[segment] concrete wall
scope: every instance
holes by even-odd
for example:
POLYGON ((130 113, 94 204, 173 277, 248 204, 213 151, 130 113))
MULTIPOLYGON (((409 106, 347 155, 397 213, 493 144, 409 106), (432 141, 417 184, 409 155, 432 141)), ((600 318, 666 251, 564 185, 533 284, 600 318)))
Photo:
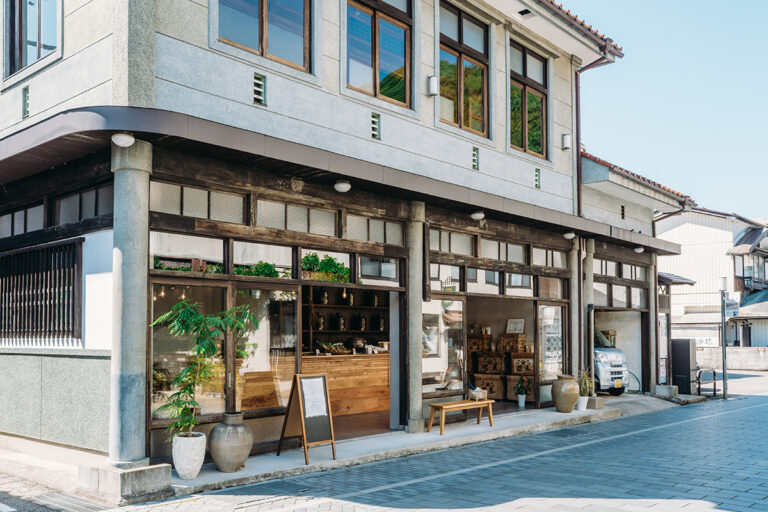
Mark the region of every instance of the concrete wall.
MULTIPOLYGON (((768 371, 768 348, 764 347, 727 347, 726 355, 728 370, 745 370, 768 371)), ((697 347, 696 357, 698 365, 704 369, 722 369, 722 353, 720 347, 697 347)))
POLYGON ((588 186, 583 187, 583 211, 586 218, 630 230, 648 235, 652 235, 652 228, 653 210, 642 206, 596 190, 588 186), (621 218, 621 206, 625 206, 625 219, 621 218))
POLYGON ((595 325, 598 330, 612 330, 616 331, 616 348, 621 349, 624 353, 628 370, 634 374, 638 379, 642 381, 642 369, 643 365, 642 356, 642 336, 641 313, 628 311, 624 312, 605 312, 597 311, 595 314, 595 325))
POLYGON ((0 350, 0 409, 7 412, 0 416, 0 432, 79 448, 107 452, 108 434, 110 371, 110 357, 107 351, 62 350, 51 351, 5 348, 0 350))

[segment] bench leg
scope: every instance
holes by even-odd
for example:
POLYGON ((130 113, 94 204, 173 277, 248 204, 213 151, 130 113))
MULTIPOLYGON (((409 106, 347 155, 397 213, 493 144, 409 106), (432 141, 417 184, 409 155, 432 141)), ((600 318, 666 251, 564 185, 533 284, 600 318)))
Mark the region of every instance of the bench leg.
POLYGON ((490 426, 493 426, 493 422, 492 409, 490 402, 487 407, 488 409, 488 415, 490 426))
POLYGON ((478 408, 477 409, 477 424, 480 424, 482 415, 482 407, 478 408))
POLYGON ((445 421, 445 409, 441 409, 440 414, 440 433, 441 437, 444 433, 445 421))
POLYGON ((431 427, 433 423, 435 414, 435 408, 430 408, 430 412, 429 419, 427 424, 427 428, 426 432, 430 432, 431 431, 431 427))

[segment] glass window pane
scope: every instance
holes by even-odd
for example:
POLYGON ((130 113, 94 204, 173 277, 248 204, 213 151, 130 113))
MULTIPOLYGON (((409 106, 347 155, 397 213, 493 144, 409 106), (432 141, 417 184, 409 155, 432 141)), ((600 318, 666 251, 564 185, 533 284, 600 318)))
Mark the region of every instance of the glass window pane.
POLYGON ((525 246, 516 244, 507 244, 507 260, 511 262, 526 264, 525 246))
POLYGON ((558 306, 539 306, 538 323, 541 348, 540 352, 541 356, 539 376, 539 380, 549 380, 557 378, 558 374, 563 372, 564 359, 563 354, 563 333, 562 308, 558 306))
POLYGON ((635 279, 644 281, 647 279, 646 268, 641 266, 638 266, 634 268, 636 268, 635 279))
POLYGON ((459 301, 441 300, 435 300, 423 303, 422 331, 422 390, 426 393, 441 390, 456 390, 460 392, 464 389, 466 377, 464 358, 463 327, 463 303, 459 301))
POLYGON ((477 276, 478 270, 475 268, 468 268, 466 269, 467 281, 477 281, 477 276))
POLYGON ((402 11, 407 13, 408 11, 408 0, 382 0, 385 2, 397 8, 402 11))
POLYGON ((430 229, 430 234, 429 238, 430 242, 430 250, 440 251, 440 231, 434 229, 430 229))
POLYGON ((86 191, 81 194, 81 219, 85 219, 90 218, 95 216, 96 212, 96 189, 86 191))
POLYGON ((190 272, 223 273, 223 241, 219 239, 151 231, 149 238, 150 260, 150 268, 158 270, 170 270, 190 272))
POLYGON ((741 256, 735 256, 735 275, 738 276, 743 276, 744 274, 743 269, 744 271, 744 266, 743 257, 741 256))
POLYGON ((562 299, 562 280, 558 278, 540 277, 538 278, 539 288, 539 292, 538 296, 542 298, 553 299, 562 299))
MULTIPOLYGON (((152 328, 152 390, 151 394, 153 417, 159 419, 168 418, 163 413, 155 414, 156 409, 167 402, 167 398, 179 388, 173 385, 173 380, 181 370, 192 364, 192 335, 180 336, 172 336, 167 326, 152 328)), ((153 297, 152 306, 152 318, 156 319, 182 300, 187 299, 194 303, 200 304, 202 313, 206 314, 219 313, 225 309, 224 297, 225 289, 221 288, 159 284, 154 284, 152 288, 153 297)), ((226 367, 221 347, 221 339, 216 339, 216 354, 211 358, 212 377, 209 382, 196 388, 195 399, 199 405, 198 414, 202 415, 220 413, 224 411, 225 403, 225 379, 226 367)))
POLYGON ((505 294, 509 296, 516 296, 533 297, 532 276, 528 275, 510 273, 506 273, 506 279, 505 294))
POLYGON ((545 84, 544 75, 545 77, 545 63, 529 53, 526 60, 527 64, 527 76, 530 78, 543 85, 545 84))
POLYGON ((538 266, 547 266, 547 250, 533 247, 532 252, 532 264, 538 266))
POLYGON ((181 192, 181 186, 157 182, 152 181, 150 184, 150 210, 153 211, 177 215, 181 214, 180 202, 181 192))
POLYGON ((379 90, 381 95, 400 102, 406 103, 406 84, 405 80, 406 66, 406 30, 383 19, 379 19, 379 90))
POLYGON ((259 16, 260 8, 260 4, 259 0, 219 0, 219 37, 255 50, 260 51, 259 16))
POLYGON ((499 241, 489 240, 481 238, 481 252, 480 256, 484 258, 499 259, 499 241))
MULTIPOLYGON (((113 212, 113 197, 114 193, 113 184, 109 184, 101 187, 97 190, 97 196, 98 210, 97 215, 111 215, 113 212)), ((178 213, 178 209, 175 213, 178 213)), ((178 199, 177 204, 178 206, 178 199)))
POLYGON ((13 229, 14 235, 23 234, 25 231, 25 211, 21 210, 13 213, 13 229))
POLYGON ((567 256, 565 252, 561 251, 552 251, 552 258, 553 256, 552 266, 556 268, 567 268, 568 264, 567 263, 567 256))
POLYGON ((468 275, 467 278, 467 291, 473 293, 495 294, 499 294, 499 272, 495 271, 471 268, 467 268, 468 275), (469 276, 470 269, 474 273, 475 279, 470 281, 469 276))
POLYGON ((455 233, 450 233, 451 241, 451 252, 455 254, 473 255, 472 240, 472 236, 455 233))
POLYGON ((42 45, 41 54, 41 58, 53 52, 56 48, 58 42, 57 37, 57 0, 41 0, 41 10, 40 29, 42 45))
POLYGON ((267 52, 270 54, 300 66, 304 67, 304 35, 305 23, 304 0, 268 0, 267 7, 267 39, 267 52))
POLYGON ((369 219, 369 240, 373 242, 384 243, 385 239, 384 240, 385 235, 384 231, 385 229, 384 225, 384 221, 376 219, 369 219))
POLYGON ((518 148, 523 149, 523 89, 521 86, 514 82, 510 82, 510 144, 518 148))
POLYGON ((466 60, 463 61, 464 67, 463 110, 463 126, 479 132, 484 132, 484 117, 485 113, 484 104, 484 84, 485 68, 482 66, 466 60))
POLYGON ((446 51, 441 49, 440 54, 440 119, 458 125, 458 57, 446 51))
POLYGON ((239 411, 287 406, 296 363, 297 330, 296 326, 297 312, 296 292, 285 290, 271 290, 247 288, 236 291, 236 306, 248 305, 256 321, 244 334, 236 339, 236 409, 239 411))
POLYGON ((453 12, 441 6, 440 9, 440 30, 441 34, 445 35, 457 42, 459 41, 458 32, 458 16, 453 12))
POLYGON ((518 74, 523 75, 524 70, 523 67, 523 52, 518 48, 514 46, 510 46, 510 54, 509 52, 510 60, 510 69, 518 74))
POLYGON ((318 251, 306 249, 302 249, 301 254, 301 278, 305 279, 321 281, 342 282, 349 282, 349 269, 350 259, 349 254, 325 251, 318 251))
POLYGON ((613 307, 624 308, 628 306, 627 299, 627 286, 613 285, 612 286, 613 307))
POLYGON ((347 11, 347 83, 351 86, 369 93, 373 95, 373 69, 372 22, 371 16, 348 4, 347 11))
POLYGON ((8 214, 0 216, 0 238, 12 236, 12 214, 8 214))
POLYGON ((527 92, 527 115, 528 113, 527 126, 528 133, 527 135, 528 149, 533 152, 543 154, 544 148, 543 132, 545 120, 544 119, 544 105, 543 98, 529 91, 527 92))
POLYGON ((430 288, 435 291, 445 291, 447 292, 460 291, 460 283, 459 279, 460 273, 460 268, 456 266, 431 264, 430 272, 431 274, 430 288))
POLYGON ((632 287, 631 290, 631 294, 632 308, 641 309, 647 307, 646 300, 647 293, 645 289, 632 287))
POLYGON ((292 251, 291 247, 235 241, 233 245, 233 257, 234 267, 233 271, 235 275, 240 275, 279 278, 291 278, 292 266, 292 251))
POLYGON ((374 257, 360 256, 360 275, 363 277, 380 277, 381 271, 381 262, 379 258, 374 257))
POLYGON ((211 205, 210 206, 210 218, 213 220, 236 223, 242 224, 244 221, 244 198, 240 195, 211 191, 210 196, 211 205))
POLYGON ((368 235, 367 218, 354 215, 347 215, 347 237, 354 240, 368 241, 368 235))
POLYGON ((468 19, 469 18, 464 17, 463 22, 463 43, 473 49, 485 55, 485 27, 468 19))
POLYGON ((286 229, 293 231, 304 232, 309 232, 308 221, 308 208, 301 206, 287 205, 286 210, 286 229))
POLYGON ((403 227, 401 223, 395 222, 386 222, 385 229, 386 227, 386 243, 389 244, 398 245, 402 246, 404 244, 403 239, 403 227))
POLYGON ((443 252, 450 252, 450 233, 446 231, 440 231, 440 250, 443 252))
POLYGON ((33 207, 26 210, 26 231, 29 232, 41 229, 44 227, 44 209, 42 204, 37 206, 33 207))
POLYGON ((261 226, 277 229, 286 229, 286 211, 285 204, 267 201, 258 200, 257 203, 257 224, 261 226))
POLYGON ((367 285, 390 286, 399 286, 398 260, 391 258, 386 258, 371 256, 360 256, 360 277, 363 278, 363 282, 367 285))
POLYGON ((27 42, 23 50, 23 65, 26 66, 34 63, 37 59, 37 43, 38 39, 37 20, 38 0, 25 0, 20 2, 22 9, 22 29, 24 33, 24 38, 27 42))
POLYGON ((593 260, 593 274, 600 275, 601 275, 603 271, 602 266, 602 260, 595 258, 593 260))
POLYGON ((55 212, 55 225, 62 225, 71 223, 75 223, 79 221, 79 201, 80 197, 78 193, 70 196, 59 199, 56 201, 55 212))
POLYGON ((604 283, 593 283, 593 299, 595 306, 608 306, 608 285, 604 283))
POLYGON ((310 233, 329 236, 335 236, 336 232, 336 216, 335 212, 314 209, 310 209, 310 222, 309 229, 310 233))
POLYGON ((617 277, 618 275, 618 266, 617 262, 611 261, 606 261, 604 262, 605 268, 605 275, 617 277))
POLYGON ((183 206, 182 215, 199 218, 208 218, 208 191, 203 189, 199 189, 188 187, 184 187, 183 192, 183 206))

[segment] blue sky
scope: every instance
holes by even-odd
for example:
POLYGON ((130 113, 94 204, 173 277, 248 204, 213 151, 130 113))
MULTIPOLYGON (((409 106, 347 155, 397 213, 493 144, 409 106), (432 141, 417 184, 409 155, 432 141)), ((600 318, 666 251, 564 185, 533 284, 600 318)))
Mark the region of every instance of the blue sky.
POLYGON ((587 151, 693 197, 700 206, 740 214, 751 218, 768 217, 768 30, 768 2, 755 0, 747 2, 718 2, 707 0, 562 0, 563 5, 623 47, 625 57, 610 65, 585 72, 582 76, 582 141, 587 151))

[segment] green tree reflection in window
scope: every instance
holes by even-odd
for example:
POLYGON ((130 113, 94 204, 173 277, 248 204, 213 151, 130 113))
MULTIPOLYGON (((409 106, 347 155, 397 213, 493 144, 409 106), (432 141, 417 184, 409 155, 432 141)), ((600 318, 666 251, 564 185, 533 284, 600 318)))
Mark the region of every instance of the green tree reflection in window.
POLYGON ((523 91, 522 87, 513 82, 510 85, 510 141, 511 145, 523 149, 523 91))
POLYGON ((543 150, 543 99, 529 91, 527 95, 528 123, 527 121, 528 138, 528 149, 533 152, 541 154, 543 150))
POLYGON ((454 55, 441 49, 440 54, 440 118, 458 124, 458 58, 454 55))
POLYGON ((484 86, 484 68, 469 61, 464 60, 464 69, 463 108, 463 125, 473 130, 480 132, 484 132, 484 100, 483 96, 484 86))

